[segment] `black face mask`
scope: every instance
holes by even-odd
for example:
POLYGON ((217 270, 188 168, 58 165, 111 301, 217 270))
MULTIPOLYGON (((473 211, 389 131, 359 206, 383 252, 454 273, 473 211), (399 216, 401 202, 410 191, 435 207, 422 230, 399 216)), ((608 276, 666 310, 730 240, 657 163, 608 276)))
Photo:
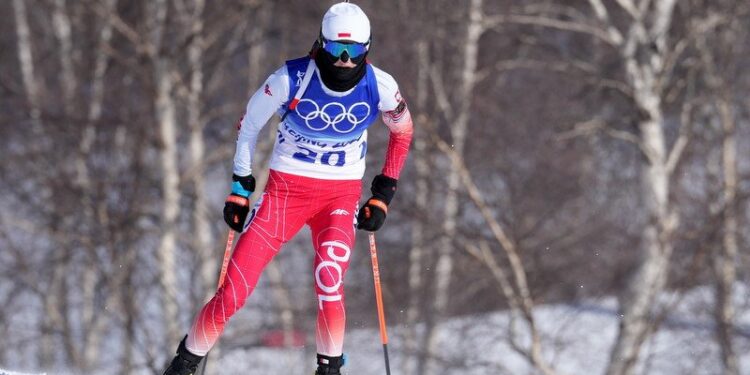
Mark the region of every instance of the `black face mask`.
POLYGON ((333 65, 339 58, 332 55, 322 48, 318 48, 315 57, 315 61, 320 73, 321 78, 326 87, 338 92, 342 92, 347 91, 356 86, 366 73, 366 61, 367 52, 355 58, 349 58, 342 54, 342 61, 350 60, 358 66, 351 68, 337 67, 333 65))

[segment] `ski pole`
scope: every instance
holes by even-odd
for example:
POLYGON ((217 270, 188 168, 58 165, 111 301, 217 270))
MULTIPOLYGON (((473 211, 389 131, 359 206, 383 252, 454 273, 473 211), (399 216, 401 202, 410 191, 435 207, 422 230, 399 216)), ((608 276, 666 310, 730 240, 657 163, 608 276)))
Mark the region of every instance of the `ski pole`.
POLYGON ((224 281, 227 271, 229 262, 231 257, 231 253, 235 232, 234 230, 230 229, 227 241, 223 258, 223 261, 218 282, 217 289, 223 285, 224 281))
MULTIPOLYGON (((229 232, 226 245, 219 277, 218 282, 217 289, 221 288, 224 282, 225 277, 227 272, 229 262, 231 258, 231 254, 233 242, 235 234, 234 230, 230 229, 229 232)), ((196 373, 200 375, 204 375, 208 359, 208 353, 202 361, 201 369, 196 373)))
POLYGON ((370 252, 372 264, 376 300, 379 322, 380 333, 384 354, 386 374, 390 375, 390 370, 387 346, 388 342, 386 324, 382 298, 382 294, 377 256, 377 252, 374 232, 369 232, 369 238, 370 252))

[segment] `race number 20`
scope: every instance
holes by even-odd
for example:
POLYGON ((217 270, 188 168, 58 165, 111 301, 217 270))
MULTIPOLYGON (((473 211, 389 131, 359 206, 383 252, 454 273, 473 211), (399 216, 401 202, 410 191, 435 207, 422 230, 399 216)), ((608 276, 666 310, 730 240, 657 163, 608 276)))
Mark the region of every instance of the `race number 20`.
POLYGON ((345 163, 345 151, 331 151, 320 154, 307 148, 298 146, 299 151, 293 154, 293 158, 305 162, 315 164, 321 164, 331 166, 342 167, 345 163))

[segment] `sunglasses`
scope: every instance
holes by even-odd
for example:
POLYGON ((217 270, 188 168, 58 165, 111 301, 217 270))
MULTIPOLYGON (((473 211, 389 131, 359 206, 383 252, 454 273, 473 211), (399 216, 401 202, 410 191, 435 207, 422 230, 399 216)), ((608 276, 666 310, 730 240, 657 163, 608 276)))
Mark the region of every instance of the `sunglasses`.
POLYGON ((344 42, 330 41, 323 39, 323 49, 333 56, 338 58, 346 51, 350 58, 356 58, 361 55, 367 52, 367 47, 369 43, 364 44, 360 43, 348 42, 344 42))

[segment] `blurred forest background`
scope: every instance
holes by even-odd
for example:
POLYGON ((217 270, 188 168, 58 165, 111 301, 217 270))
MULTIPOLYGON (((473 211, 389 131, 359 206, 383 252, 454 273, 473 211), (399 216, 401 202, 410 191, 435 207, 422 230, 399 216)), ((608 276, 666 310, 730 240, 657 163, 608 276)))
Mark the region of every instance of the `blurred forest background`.
MULTIPOLYGON (((436 327, 452 319, 504 312, 512 323, 481 328, 488 341, 502 341, 537 374, 562 374, 554 362, 555 351, 567 344, 540 332, 537 310, 550 305, 580 306, 616 298, 617 334, 589 351, 607 356, 606 375, 649 374, 641 364, 660 355, 646 346, 697 287, 708 292, 687 310, 707 324, 709 351, 675 361, 701 360, 712 374, 740 375, 742 354, 750 351, 750 332, 737 321, 750 313, 750 299, 744 292, 750 264, 750 2, 743 0, 360 0, 374 27, 370 61, 395 76, 416 120, 414 146, 386 225, 377 235, 386 307, 400 373, 421 375, 457 373, 481 364, 460 351, 462 336, 443 338, 436 327)), ((334 1, 186 0, 6 0, 0 2, 0 284, 0 367, 59 373, 160 373, 200 306, 214 290, 228 229, 220 217, 229 188, 236 124, 250 95, 283 61, 306 54, 318 33, 321 16, 334 1)), ((244 310, 234 318, 212 358, 230 350, 289 344, 302 349, 313 368, 315 303, 308 232, 302 231, 272 262, 244 310)), ((377 327, 367 241, 361 233, 347 281, 349 329, 377 327)), ((372 126, 365 188, 382 165, 388 132, 381 123, 372 126)), ((266 125, 255 160, 255 171, 265 170, 277 119, 266 125)), ((481 358, 501 358, 510 353, 476 350, 481 358)), ((486 367, 484 374, 511 373, 499 367, 486 367)))

